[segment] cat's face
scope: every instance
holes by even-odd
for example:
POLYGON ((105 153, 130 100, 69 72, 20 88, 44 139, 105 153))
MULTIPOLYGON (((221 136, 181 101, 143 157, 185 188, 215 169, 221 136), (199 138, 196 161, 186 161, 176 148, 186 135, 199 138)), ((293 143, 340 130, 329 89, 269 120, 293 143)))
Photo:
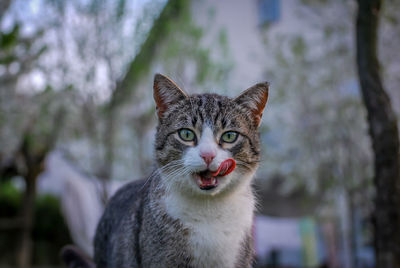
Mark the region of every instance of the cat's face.
POLYGON ((157 106, 159 121, 156 137, 155 148, 156 159, 162 174, 162 178, 169 189, 177 190, 183 193, 203 195, 215 195, 233 190, 239 185, 248 181, 257 168, 260 157, 260 145, 258 128, 268 95, 268 83, 261 83, 250 88, 234 99, 214 94, 206 94, 189 96, 180 89, 167 77, 157 74, 154 83, 154 96, 157 106))

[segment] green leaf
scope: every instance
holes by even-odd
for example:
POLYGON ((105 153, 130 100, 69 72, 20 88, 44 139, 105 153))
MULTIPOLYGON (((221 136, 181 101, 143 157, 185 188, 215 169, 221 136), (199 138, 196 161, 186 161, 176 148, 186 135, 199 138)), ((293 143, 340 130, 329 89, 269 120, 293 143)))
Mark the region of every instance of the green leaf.
POLYGON ((119 0, 117 4, 116 17, 117 21, 118 21, 124 16, 124 12, 126 4, 126 1, 124 0, 119 0))
POLYGON ((17 60, 18 59, 14 56, 16 55, 5 55, 4 57, 0 58, 0 64, 8 65, 9 64, 17 60))
POLYGON ((306 45, 302 37, 299 36, 293 40, 291 46, 292 44, 292 50, 295 55, 300 56, 300 55, 304 55, 306 51, 306 45))
POLYGON ((16 45, 19 34, 19 30, 20 28, 19 24, 16 24, 13 29, 10 33, 1 33, 0 40, 0 49, 8 49, 16 45))

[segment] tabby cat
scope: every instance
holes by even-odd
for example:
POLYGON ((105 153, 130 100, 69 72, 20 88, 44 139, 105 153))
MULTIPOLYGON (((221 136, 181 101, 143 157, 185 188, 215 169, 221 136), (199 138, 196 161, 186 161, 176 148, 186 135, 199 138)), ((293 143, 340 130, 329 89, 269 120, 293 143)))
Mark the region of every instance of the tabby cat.
POLYGON ((216 267, 220 268, 251 267, 253 255, 252 226, 255 203, 251 183, 260 159, 260 143, 258 129, 268 96, 268 83, 260 83, 248 89, 234 99, 214 94, 188 95, 166 76, 156 74, 154 80, 154 99, 157 107, 158 123, 155 141, 155 155, 157 168, 149 178, 131 183, 119 190, 111 199, 98 225, 95 240, 94 260, 97 268, 170 267, 216 267))

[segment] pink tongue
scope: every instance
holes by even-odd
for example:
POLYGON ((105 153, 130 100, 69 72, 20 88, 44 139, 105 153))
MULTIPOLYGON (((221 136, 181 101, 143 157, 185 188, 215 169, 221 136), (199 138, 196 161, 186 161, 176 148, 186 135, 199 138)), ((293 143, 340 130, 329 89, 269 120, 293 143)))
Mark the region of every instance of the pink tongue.
POLYGON ((234 159, 226 159, 228 160, 224 160, 220 165, 217 171, 211 174, 212 177, 219 176, 225 176, 232 172, 235 168, 236 167, 236 163, 234 159))

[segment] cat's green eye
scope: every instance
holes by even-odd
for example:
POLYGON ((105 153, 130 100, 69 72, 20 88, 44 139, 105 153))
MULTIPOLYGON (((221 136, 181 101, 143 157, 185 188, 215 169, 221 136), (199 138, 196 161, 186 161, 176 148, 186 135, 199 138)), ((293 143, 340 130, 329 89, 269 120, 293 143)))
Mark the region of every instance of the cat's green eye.
POLYGON ((188 129, 180 129, 178 132, 180 138, 184 141, 189 141, 187 142, 194 141, 196 137, 194 132, 188 129))
POLYGON ((236 141, 238 137, 239 136, 237 132, 231 131, 227 131, 229 132, 225 132, 221 137, 221 141, 228 143, 232 143, 236 141))

